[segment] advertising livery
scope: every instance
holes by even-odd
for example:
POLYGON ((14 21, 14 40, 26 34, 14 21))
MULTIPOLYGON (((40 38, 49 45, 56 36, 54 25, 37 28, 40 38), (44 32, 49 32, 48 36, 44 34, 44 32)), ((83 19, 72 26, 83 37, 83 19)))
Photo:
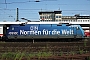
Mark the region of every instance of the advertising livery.
POLYGON ((23 39, 23 38, 27 39, 36 38, 34 39, 41 38, 83 38, 84 36, 84 32, 82 28, 81 29, 80 25, 68 25, 64 24, 60 25, 54 24, 28 24, 24 25, 11 25, 7 31, 7 35, 9 39, 17 39, 15 38, 19 39, 23 39))

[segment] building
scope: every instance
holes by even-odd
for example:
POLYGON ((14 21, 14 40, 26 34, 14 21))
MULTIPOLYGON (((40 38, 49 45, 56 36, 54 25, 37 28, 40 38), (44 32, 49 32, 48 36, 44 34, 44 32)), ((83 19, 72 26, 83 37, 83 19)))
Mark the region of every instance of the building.
POLYGON ((76 20, 76 16, 62 16, 62 11, 40 11, 39 13, 40 17, 40 21, 53 21, 66 22, 70 21, 71 22, 75 22, 76 20))
POLYGON ((61 21, 62 19, 62 13, 61 12, 63 11, 40 11, 39 13, 40 17, 40 21, 61 21))
POLYGON ((41 11, 39 12, 40 18, 39 20, 42 21, 53 21, 66 22, 90 22, 90 16, 80 16, 80 14, 76 14, 73 16, 62 16, 62 11, 41 11))
POLYGON ((77 20, 76 21, 76 16, 62 16, 62 21, 60 22, 76 22, 77 20))

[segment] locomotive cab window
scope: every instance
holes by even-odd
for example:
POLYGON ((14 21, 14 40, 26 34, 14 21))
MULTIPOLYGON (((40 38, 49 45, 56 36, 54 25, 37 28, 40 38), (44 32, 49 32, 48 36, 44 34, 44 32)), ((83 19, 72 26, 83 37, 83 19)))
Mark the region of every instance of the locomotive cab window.
POLYGON ((17 30, 18 29, 17 25, 16 27, 12 27, 11 30, 17 30))
POLYGON ((14 27, 12 27, 12 30, 14 30, 14 27))

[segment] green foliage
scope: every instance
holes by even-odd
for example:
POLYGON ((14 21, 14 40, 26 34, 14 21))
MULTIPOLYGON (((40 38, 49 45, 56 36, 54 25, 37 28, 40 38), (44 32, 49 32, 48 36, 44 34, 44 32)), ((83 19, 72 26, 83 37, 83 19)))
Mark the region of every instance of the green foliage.
POLYGON ((83 54, 83 50, 80 50, 79 53, 82 54, 83 54))
POLYGON ((19 59, 21 55, 21 53, 19 51, 16 55, 14 60, 19 59))
POLYGON ((80 46, 79 48, 79 54, 83 54, 84 51, 80 49, 80 46))
POLYGON ((40 57, 46 57, 46 58, 53 55, 52 54, 51 52, 39 52, 35 55, 39 58, 37 59, 40 59, 40 57))
POLYGON ((90 56, 89 56, 84 59, 86 60, 90 60, 90 56))
POLYGON ((20 59, 18 60, 20 60, 24 57, 25 57, 29 60, 30 60, 29 55, 30 54, 27 54, 24 52, 21 53, 20 51, 18 54, 17 52, 15 59, 14 60, 20 59))
POLYGON ((2 60, 3 60, 4 57, 5 59, 6 53, 5 53, 3 54, 2 55, 2 60))
POLYGON ((80 48, 79 46, 79 50, 80 52, 80 48))
POLYGON ((52 53, 50 52, 38 52, 36 55, 36 56, 41 57, 45 57, 52 56, 52 53))
POLYGON ((19 59, 20 60, 23 58, 24 54, 25 53, 21 53, 21 55, 19 59))
POLYGON ((25 53, 24 56, 25 57, 29 60, 30 60, 29 54, 27 53, 25 53))
POLYGON ((87 49, 85 52, 86 53, 88 53, 87 49))
POLYGON ((75 54, 74 51, 69 52, 73 55, 75 54))
POLYGON ((64 55, 63 54, 62 50, 60 53, 60 56, 64 55))
POLYGON ((23 53, 19 52, 15 53, 11 52, 6 52, 8 53, 3 53, 2 56, 1 60, 3 60, 3 58, 6 59, 11 59, 15 60, 19 59, 20 60, 24 57, 28 59, 29 60, 30 60, 30 58, 36 57, 40 58, 41 57, 47 57, 52 56, 52 53, 50 52, 39 52, 35 53, 35 52, 30 53, 22 52, 23 53))
POLYGON ((68 56, 70 54, 67 52, 66 56, 68 56))
POLYGON ((84 45, 86 48, 86 43, 88 42, 84 41, 84 45))
POLYGON ((34 55, 36 54, 31 53, 27 55, 31 58, 36 56, 34 55))
POLYGON ((90 60, 90 55, 88 59, 89 60, 90 60))
POLYGON ((14 59, 16 54, 12 52, 7 52, 9 53, 5 53, 2 55, 2 59, 5 58, 6 59, 10 59, 10 58, 14 59))

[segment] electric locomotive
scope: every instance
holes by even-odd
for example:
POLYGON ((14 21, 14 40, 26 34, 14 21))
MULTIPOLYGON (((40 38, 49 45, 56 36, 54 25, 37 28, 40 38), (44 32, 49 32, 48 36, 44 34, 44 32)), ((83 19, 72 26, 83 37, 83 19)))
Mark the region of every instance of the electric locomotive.
POLYGON ((48 22, 49 23, 44 22, 38 23, 40 22, 30 22, 26 24, 22 23, 23 24, 14 24, 10 25, 6 32, 6 35, 7 39, 67 39, 65 40, 72 39, 80 39, 84 38, 85 34, 84 35, 84 31, 80 25, 74 25, 67 23, 62 24, 64 23, 60 23, 56 24, 58 23, 54 23, 48 22))

